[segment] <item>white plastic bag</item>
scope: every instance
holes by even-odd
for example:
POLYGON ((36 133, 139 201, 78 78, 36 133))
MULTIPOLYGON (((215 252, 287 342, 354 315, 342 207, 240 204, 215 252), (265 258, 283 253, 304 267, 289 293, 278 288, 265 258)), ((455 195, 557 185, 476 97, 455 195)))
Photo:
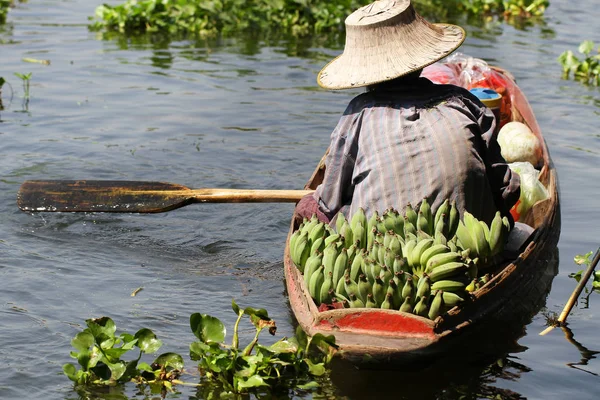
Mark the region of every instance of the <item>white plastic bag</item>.
POLYGON ((515 205, 517 216, 525 216, 527 213, 536 202, 543 200, 549 197, 549 193, 542 183, 539 180, 539 171, 535 169, 531 163, 527 162, 517 162, 508 164, 512 171, 517 173, 520 177, 521 192, 519 202, 515 205))

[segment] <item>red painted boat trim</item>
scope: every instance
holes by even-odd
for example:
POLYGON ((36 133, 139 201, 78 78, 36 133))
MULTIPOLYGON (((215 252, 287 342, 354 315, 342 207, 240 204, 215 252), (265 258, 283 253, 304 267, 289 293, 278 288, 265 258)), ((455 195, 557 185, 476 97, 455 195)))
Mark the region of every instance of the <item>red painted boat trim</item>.
POLYGON ((363 312, 357 310, 340 317, 333 320, 325 318, 319 321, 316 325, 319 329, 324 329, 381 335, 399 337, 414 337, 435 339, 436 335, 433 332, 431 324, 421 320, 414 316, 395 311, 388 312, 376 309, 363 312))

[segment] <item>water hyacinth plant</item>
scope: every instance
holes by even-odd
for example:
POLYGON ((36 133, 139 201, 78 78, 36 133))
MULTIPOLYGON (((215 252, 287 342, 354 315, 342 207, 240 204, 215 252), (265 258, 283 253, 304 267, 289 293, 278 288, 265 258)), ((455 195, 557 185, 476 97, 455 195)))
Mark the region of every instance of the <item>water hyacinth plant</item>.
MULTIPOLYGON (((123 4, 113 6, 105 4, 97 8, 89 29, 96 31, 115 31, 128 34, 150 32, 163 32, 171 34, 191 34, 203 36, 213 36, 248 31, 271 31, 298 36, 333 33, 343 31, 345 17, 356 9, 371 2, 370 0, 259 0, 253 1, 233 0, 127 0, 123 4)), ((427 18, 443 18, 462 14, 483 16, 498 15, 527 18, 542 15, 549 4, 549 0, 414 0, 415 8, 427 18)))
POLYGON ((308 390, 321 386, 316 380, 327 375, 326 366, 332 358, 336 348, 334 337, 318 334, 308 338, 300 328, 293 338, 283 338, 268 346, 259 343, 259 335, 264 329, 273 335, 277 332, 275 323, 268 315, 266 310, 249 307, 242 309, 232 300, 232 307, 237 316, 230 345, 225 343, 226 331, 224 324, 217 318, 206 314, 195 313, 190 316, 190 328, 198 340, 189 345, 191 359, 196 362, 201 375, 200 383, 183 382, 179 378, 184 372, 184 362, 182 357, 175 353, 165 353, 158 356, 151 364, 141 361, 142 355, 155 353, 163 344, 150 329, 142 328, 134 334, 122 333, 117 336, 115 322, 107 317, 86 320, 87 328, 77 334, 71 342, 75 350, 71 352, 71 357, 77 360, 77 365, 68 363, 63 366, 64 374, 74 382, 77 390, 135 382, 142 390, 148 386, 154 394, 174 390, 174 385, 200 386, 205 394, 204 398, 225 398, 248 393, 272 394, 280 390, 286 393, 296 389, 308 390), (239 326, 244 317, 248 318, 256 330, 254 336, 246 346, 240 347, 239 326), (135 352, 137 348, 137 356, 129 360, 123 358, 128 353, 135 352))
POLYGON ((576 80, 586 84, 591 84, 595 86, 600 86, 600 47, 597 47, 596 54, 592 55, 595 46, 594 42, 588 40, 581 43, 578 50, 585 58, 581 60, 570 50, 564 52, 559 56, 558 60, 561 64, 563 69, 563 78, 567 79, 571 76, 576 80))

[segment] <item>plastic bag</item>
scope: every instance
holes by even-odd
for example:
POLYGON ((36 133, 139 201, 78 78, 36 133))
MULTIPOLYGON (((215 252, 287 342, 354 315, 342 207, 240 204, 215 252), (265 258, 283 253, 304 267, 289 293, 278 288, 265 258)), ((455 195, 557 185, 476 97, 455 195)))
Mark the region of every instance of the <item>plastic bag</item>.
POLYGON ((448 83, 463 87, 468 90, 475 88, 482 88, 493 89, 502 96, 502 102, 500 108, 500 120, 498 126, 500 128, 512 120, 512 104, 514 99, 514 95, 518 88, 511 79, 507 79, 504 75, 490 67, 484 60, 468 56, 459 52, 452 55, 440 62, 432 64, 424 69, 422 75, 436 83, 448 83))
POLYGON ((508 165, 513 172, 519 174, 520 180, 520 187, 521 191, 519 200, 510 211, 515 221, 519 221, 532 207, 536 202, 547 199, 549 197, 549 193, 542 183, 538 179, 540 172, 534 168, 532 164, 528 162, 515 162, 508 165))
POLYGON ((437 84, 452 84, 457 86, 461 86, 459 79, 459 75, 460 71, 451 64, 446 64, 439 62, 437 62, 424 68, 421 75, 426 78, 437 84))

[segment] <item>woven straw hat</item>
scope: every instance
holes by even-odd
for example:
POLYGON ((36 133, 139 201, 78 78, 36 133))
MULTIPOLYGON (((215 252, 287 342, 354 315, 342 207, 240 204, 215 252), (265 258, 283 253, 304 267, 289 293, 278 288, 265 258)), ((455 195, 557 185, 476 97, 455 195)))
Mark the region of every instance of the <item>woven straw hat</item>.
POLYGON ((465 39, 465 31, 459 26, 447 24, 431 24, 416 13, 409 0, 378 0, 357 10, 346 18, 346 40, 344 52, 325 66, 318 74, 317 82, 322 87, 328 89, 346 89, 366 86, 400 77, 425 67, 447 56, 459 47, 465 39))

